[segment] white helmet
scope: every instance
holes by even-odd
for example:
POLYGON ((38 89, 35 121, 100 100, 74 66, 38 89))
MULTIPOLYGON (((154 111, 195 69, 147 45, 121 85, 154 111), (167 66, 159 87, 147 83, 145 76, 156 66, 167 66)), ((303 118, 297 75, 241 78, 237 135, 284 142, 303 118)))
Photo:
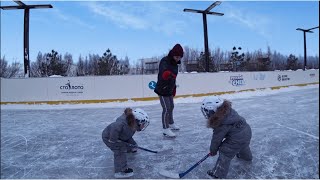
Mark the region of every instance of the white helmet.
POLYGON ((136 121, 138 125, 141 129, 140 129, 141 131, 145 130, 145 129, 149 124, 150 122, 148 114, 143 110, 139 108, 138 108, 133 111, 133 115, 135 116, 136 121), (142 127, 140 126, 143 125, 142 127))
POLYGON ((206 97, 203 101, 201 106, 201 110, 206 119, 207 119, 217 111, 217 110, 223 103, 224 102, 223 99, 222 99, 217 96, 209 96, 211 97, 206 97))

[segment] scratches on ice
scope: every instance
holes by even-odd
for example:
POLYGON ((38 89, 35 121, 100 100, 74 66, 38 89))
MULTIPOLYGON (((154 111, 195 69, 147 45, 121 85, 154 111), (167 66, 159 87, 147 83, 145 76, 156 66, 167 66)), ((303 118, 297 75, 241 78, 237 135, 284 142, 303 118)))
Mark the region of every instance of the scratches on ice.
POLYGON ((305 132, 292 128, 282 125, 278 123, 274 123, 282 127, 295 131, 302 134, 306 135, 315 139, 319 140, 319 137, 315 136, 305 132))

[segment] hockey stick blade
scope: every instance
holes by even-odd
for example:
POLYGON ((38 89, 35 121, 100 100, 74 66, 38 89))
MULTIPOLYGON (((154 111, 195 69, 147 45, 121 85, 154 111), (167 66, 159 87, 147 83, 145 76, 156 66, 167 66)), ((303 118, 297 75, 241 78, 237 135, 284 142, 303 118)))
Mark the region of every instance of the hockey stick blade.
POLYGON ((178 173, 171 172, 166 170, 161 170, 160 169, 159 174, 165 177, 171 178, 174 179, 179 179, 180 177, 178 173))
POLYGON ((178 179, 181 178, 187 174, 200 164, 205 160, 211 155, 209 152, 208 154, 195 164, 187 170, 185 172, 179 173, 174 173, 169 171, 163 170, 159 171, 159 172, 161 175, 166 177, 178 179))
POLYGON ((168 153, 174 149, 172 147, 170 148, 157 151, 150 150, 145 148, 139 147, 136 148, 149 152, 159 154, 164 154, 168 153))
POLYGON ((170 147, 170 148, 157 151, 158 154, 166 154, 173 150, 173 147, 170 147))

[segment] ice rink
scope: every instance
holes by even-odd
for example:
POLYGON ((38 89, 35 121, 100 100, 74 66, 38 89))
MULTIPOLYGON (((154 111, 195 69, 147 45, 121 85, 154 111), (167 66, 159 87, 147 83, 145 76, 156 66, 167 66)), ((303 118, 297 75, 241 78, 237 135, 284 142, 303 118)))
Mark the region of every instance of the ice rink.
MULTIPOLYGON (((166 178, 157 173, 163 169, 179 173, 186 170, 208 153, 212 133, 211 129, 206 128, 206 122, 200 110, 201 98, 175 99, 174 120, 181 129, 175 139, 164 138, 162 134, 161 115, 162 109, 158 101, 142 104, 132 102, 122 103, 116 103, 106 106, 97 104, 83 106, 79 105, 59 106, 40 105, 36 106, 25 105, 21 106, 7 105, 1 106, 1 179, 108 179, 113 178, 113 153, 106 147, 101 138, 101 133, 105 127, 124 111, 127 106, 143 108, 149 115, 151 122, 146 131, 135 133, 134 138, 140 146, 153 150, 165 149, 172 146, 174 149, 166 154, 155 154, 140 150, 135 154, 128 154, 128 166, 134 169, 134 178, 145 179, 150 178, 155 179, 166 178)), ((228 178, 239 178, 252 179, 263 178, 308 179, 319 178, 319 85, 305 87, 299 87, 288 90, 275 90, 270 93, 256 93, 222 96, 231 100, 235 110, 247 120, 252 129, 251 149, 253 154, 253 163, 244 162, 235 158, 231 163, 228 178)), ((209 158, 183 178, 190 179, 207 179, 206 171, 214 167, 217 156, 209 158)))

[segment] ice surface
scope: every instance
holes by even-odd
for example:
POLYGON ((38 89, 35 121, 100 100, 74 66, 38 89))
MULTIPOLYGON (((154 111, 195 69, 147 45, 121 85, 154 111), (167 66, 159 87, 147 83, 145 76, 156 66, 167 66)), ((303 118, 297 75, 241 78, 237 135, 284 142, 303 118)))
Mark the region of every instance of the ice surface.
MULTIPOLYGON (((162 109, 158 101, 144 102, 135 102, 83 105, 1 105, 1 179, 110 179, 114 178, 113 167, 113 153, 106 147, 101 138, 102 131, 114 118, 122 113, 125 107, 138 107, 143 109, 149 114, 151 122, 146 130, 135 134, 134 138, 139 146, 153 150, 167 149, 173 147, 172 151, 161 154, 150 153, 140 150, 135 154, 127 154, 128 166, 134 169, 134 178, 147 179, 165 178, 158 171, 163 170, 180 173, 185 171, 209 152, 212 130, 206 127, 206 121, 200 111, 200 103, 203 98, 175 98, 174 120, 181 129, 175 132, 178 136, 174 139, 164 138, 162 134, 161 115, 162 109)), ((319 178, 319 85, 304 87, 297 87, 270 91, 247 92, 222 96, 232 101, 234 107, 247 121, 251 125, 253 134, 250 146, 253 154, 253 163, 247 163, 236 158, 231 161, 228 178, 257 179, 308 179, 319 178)), ((214 167, 217 156, 209 158, 182 178, 191 179, 207 178, 206 171, 214 167)))

